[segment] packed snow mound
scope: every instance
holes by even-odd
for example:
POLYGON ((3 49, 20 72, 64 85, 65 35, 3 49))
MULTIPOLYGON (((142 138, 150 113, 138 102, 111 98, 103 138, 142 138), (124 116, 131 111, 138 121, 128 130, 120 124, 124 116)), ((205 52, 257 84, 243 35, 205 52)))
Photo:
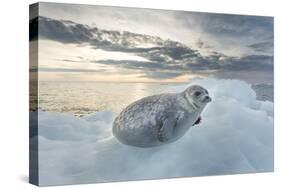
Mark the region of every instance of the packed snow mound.
POLYGON ((39 169, 40 185, 68 184, 147 179, 193 176, 198 176, 228 174, 273 171, 273 103, 268 101, 257 101, 255 93, 249 84, 238 80, 197 79, 192 84, 171 88, 170 92, 180 92, 189 86, 195 84, 201 85, 208 90, 213 100, 207 106, 202 115, 202 123, 194 127, 183 137, 176 142, 159 147, 151 148, 137 148, 120 144, 112 135, 111 128, 114 117, 112 112, 105 111, 79 118, 66 113, 39 112, 39 169))

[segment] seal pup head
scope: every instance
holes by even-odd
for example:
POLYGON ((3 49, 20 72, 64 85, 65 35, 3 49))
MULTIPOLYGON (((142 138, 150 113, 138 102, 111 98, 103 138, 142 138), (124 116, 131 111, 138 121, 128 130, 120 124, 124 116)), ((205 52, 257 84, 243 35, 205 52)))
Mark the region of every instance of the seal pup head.
POLYGON ((201 111, 205 107, 207 103, 211 102, 211 98, 207 90, 201 86, 197 85, 193 85, 189 87, 183 92, 184 96, 193 107, 196 111, 201 111))

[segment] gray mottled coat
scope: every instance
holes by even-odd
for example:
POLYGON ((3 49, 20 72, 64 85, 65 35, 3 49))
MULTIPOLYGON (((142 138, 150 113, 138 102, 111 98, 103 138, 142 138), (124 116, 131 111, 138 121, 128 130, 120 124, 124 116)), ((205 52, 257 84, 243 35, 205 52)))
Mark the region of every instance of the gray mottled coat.
POLYGON ((113 134, 122 143, 139 147, 152 147, 175 141, 184 135, 196 121, 199 118, 201 111, 196 111, 185 97, 184 93, 177 93, 175 94, 163 94, 146 97, 131 104, 122 111, 116 118, 113 124, 113 134))

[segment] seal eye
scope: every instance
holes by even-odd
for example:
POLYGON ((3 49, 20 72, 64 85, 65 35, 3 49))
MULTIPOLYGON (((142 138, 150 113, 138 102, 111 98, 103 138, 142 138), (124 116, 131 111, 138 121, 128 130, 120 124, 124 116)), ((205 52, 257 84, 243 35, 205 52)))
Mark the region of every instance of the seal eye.
POLYGON ((193 94, 197 97, 201 95, 201 92, 197 91, 193 94))

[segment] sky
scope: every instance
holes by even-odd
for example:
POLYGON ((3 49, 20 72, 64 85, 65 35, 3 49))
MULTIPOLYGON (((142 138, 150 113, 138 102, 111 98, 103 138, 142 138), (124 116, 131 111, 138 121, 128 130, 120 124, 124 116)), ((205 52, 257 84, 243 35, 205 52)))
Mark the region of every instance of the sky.
MULTIPOLYGON (((244 79, 249 82, 273 82, 273 18, 271 17, 217 14, 162 10, 83 5, 48 3, 39 3, 39 76, 41 80, 85 81, 126 82, 186 82, 197 77, 215 76, 215 77, 244 79)), ((30 42, 35 43, 37 38, 31 31, 30 42)), ((36 18, 29 23, 36 23, 36 18)), ((36 17, 31 14, 31 18, 36 17)), ((33 66, 33 71, 37 68, 33 66)))

